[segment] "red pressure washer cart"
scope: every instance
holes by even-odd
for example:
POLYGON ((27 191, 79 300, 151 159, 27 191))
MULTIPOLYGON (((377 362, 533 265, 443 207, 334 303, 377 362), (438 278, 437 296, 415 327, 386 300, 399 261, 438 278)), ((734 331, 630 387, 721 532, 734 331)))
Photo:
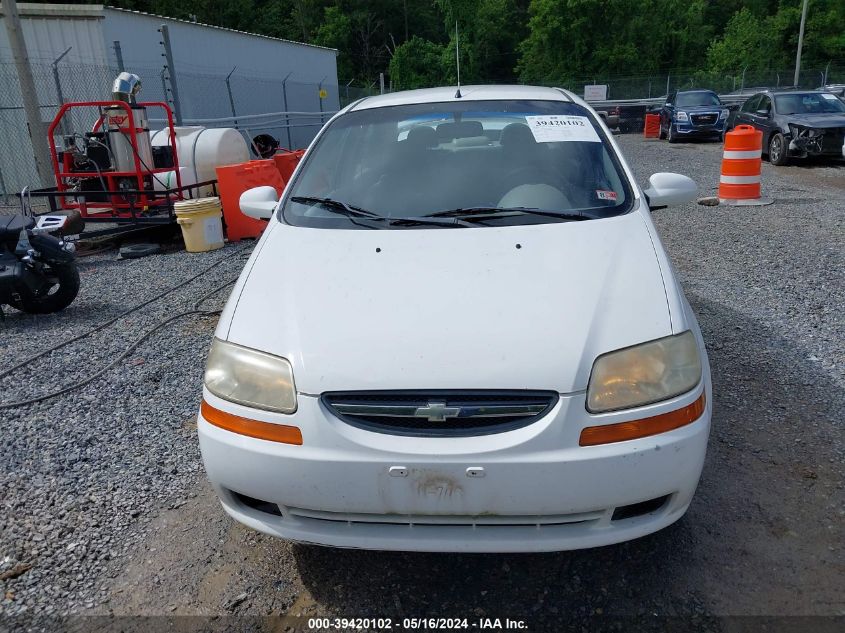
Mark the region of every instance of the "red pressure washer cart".
POLYGON ((51 213, 60 213, 64 210, 78 210, 84 222, 112 223, 118 226, 96 231, 86 231, 85 236, 110 234, 153 225, 175 224, 174 203, 195 196, 201 188, 211 187, 212 195, 217 195, 215 180, 183 186, 180 175, 175 127, 171 108, 164 102, 135 102, 113 100, 101 101, 70 102, 61 106, 48 129, 48 138, 56 187, 28 190, 23 195, 30 198, 46 197, 51 213), (152 148, 146 113, 152 107, 165 109, 169 145, 152 148), (67 132, 70 126, 64 118, 73 109, 76 120, 83 109, 95 109, 96 119, 89 133, 67 132), (61 149, 56 147, 57 137, 62 139, 61 149))

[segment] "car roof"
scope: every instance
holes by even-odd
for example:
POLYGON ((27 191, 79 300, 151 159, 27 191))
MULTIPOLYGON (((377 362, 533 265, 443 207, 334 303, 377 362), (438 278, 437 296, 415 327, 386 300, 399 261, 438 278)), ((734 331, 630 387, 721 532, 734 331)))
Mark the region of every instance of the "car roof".
POLYGON ((793 88, 773 89, 766 89, 759 92, 766 93, 776 95, 799 94, 817 93, 829 92, 825 90, 813 89, 803 89, 792 87, 793 88))
POLYGON ((678 94, 697 93, 710 93, 715 94, 715 91, 710 89, 689 89, 685 90, 678 90, 678 94))
POLYGON ((391 106, 449 102, 499 100, 537 100, 571 102, 586 105, 582 100, 569 92, 558 88, 517 85, 472 85, 460 87, 461 98, 456 97, 457 86, 449 86, 396 92, 365 98, 350 106, 350 110, 359 110, 391 106))

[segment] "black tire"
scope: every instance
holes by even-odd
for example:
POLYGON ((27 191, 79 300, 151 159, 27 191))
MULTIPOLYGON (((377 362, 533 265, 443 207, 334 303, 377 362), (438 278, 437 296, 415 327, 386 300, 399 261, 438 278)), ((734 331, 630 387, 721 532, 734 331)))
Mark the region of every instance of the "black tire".
POLYGON ((787 164, 789 159, 788 154, 788 149, 786 141, 784 137, 781 133, 774 133, 769 140, 768 155, 770 163, 777 166, 782 166, 787 164))
POLYGON ((673 131, 673 126, 670 120, 668 127, 666 136, 666 140, 670 143, 677 143, 677 137, 673 131))
POLYGON ((52 265, 48 269, 56 279, 56 284, 45 294, 36 295, 26 291, 20 293, 20 299, 10 301, 12 307, 30 314, 44 314, 57 312, 69 306, 77 296, 80 285, 80 279, 78 269, 74 263, 62 265, 52 265))
POLYGON ((659 132, 658 137, 661 141, 666 139, 666 133, 663 126, 662 121, 659 127, 659 132))

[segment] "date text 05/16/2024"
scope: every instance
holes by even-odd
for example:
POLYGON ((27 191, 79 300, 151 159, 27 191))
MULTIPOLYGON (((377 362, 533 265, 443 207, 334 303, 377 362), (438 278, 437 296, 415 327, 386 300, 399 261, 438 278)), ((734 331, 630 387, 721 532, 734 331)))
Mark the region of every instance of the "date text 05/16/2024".
POLYGON ((480 618, 471 620, 467 618, 446 618, 424 617, 422 618, 404 618, 400 621, 389 618, 309 618, 308 623, 309 630, 318 631, 341 631, 366 630, 389 631, 437 630, 529 630, 525 620, 505 618, 480 618))

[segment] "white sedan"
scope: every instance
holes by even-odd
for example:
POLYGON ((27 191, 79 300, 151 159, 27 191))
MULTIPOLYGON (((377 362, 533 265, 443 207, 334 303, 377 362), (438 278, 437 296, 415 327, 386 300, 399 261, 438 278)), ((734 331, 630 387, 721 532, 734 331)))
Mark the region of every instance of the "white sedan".
POLYGON ((652 209, 688 202, 697 193, 691 179, 676 174, 656 173, 642 191, 607 128, 585 102, 563 90, 522 86, 479 86, 402 92, 364 99, 339 112, 317 135, 280 200, 271 187, 252 189, 240 198, 244 213, 271 220, 238 282, 219 321, 208 359, 199 422, 199 438, 206 471, 227 513, 249 527, 287 539, 330 546, 395 550, 482 552, 553 551, 599 546, 640 537, 670 525, 686 512, 697 486, 707 447, 712 404, 709 368, 701 333, 651 221, 652 209))

